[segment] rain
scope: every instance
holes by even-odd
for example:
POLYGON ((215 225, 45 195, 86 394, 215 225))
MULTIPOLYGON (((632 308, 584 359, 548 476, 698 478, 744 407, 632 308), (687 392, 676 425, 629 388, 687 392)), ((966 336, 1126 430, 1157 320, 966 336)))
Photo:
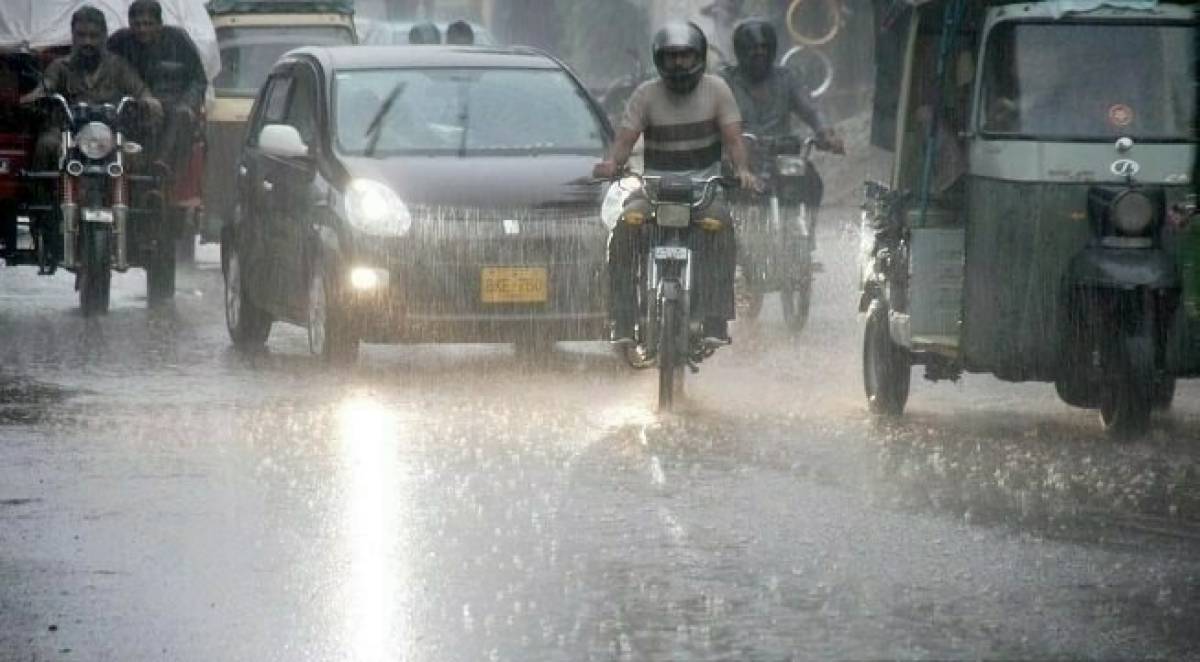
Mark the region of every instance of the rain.
MULTIPOLYGON (((164 25, 185 25, 207 83, 196 160, 167 163, 178 237, 140 231, 143 180, 131 179, 128 225, 128 270, 109 262, 102 307, 88 292, 93 253, 61 254, 63 197, 43 201, 60 176, 32 177, 38 134, 21 125, 32 52, 70 53, 70 16, 84 0, 46 0, 46 10, 0 8, 0 482, 0 662, 55 660, 472 661, 527 660, 1200 659, 1200 214, 1196 211, 1196 7, 1169 3, 1003 3, 970 0, 332 0, 246 10, 256 0, 160 0, 164 25), (794 145, 743 135, 761 191, 737 190, 741 166, 716 128, 710 134, 726 159, 715 200, 672 228, 668 207, 707 190, 696 172, 682 189, 654 168, 665 139, 648 128, 614 176, 597 176, 660 75, 651 46, 660 27, 688 20, 705 35, 707 75, 737 65, 735 28, 756 17, 777 33, 776 57, 820 114, 823 132, 794 116, 794 145), (1114 88, 1094 117, 1032 118, 1034 44, 1073 39, 1034 31, 1079 30, 1061 62, 1087 62, 1089 20, 1147 47, 1113 56, 1104 75, 1114 88), (706 303, 711 236, 738 232, 727 344, 706 303), (620 223, 636 228, 631 339, 620 339, 609 268, 620 223), (148 275, 170 253, 172 291, 151 290, 148 275), (454 21, 465 20, 472 45, 445 44, 454 21)), ((129 0, 96 0, 111 33, 128 24, 129 0)), ((1094 62, 1073 73, 1078 109, 1096 77, 1094 62)), ((119 221, 85 221, 78 212, 79 245, 119 221)), ((140 162, 119 140, 108 157, 140 162)))

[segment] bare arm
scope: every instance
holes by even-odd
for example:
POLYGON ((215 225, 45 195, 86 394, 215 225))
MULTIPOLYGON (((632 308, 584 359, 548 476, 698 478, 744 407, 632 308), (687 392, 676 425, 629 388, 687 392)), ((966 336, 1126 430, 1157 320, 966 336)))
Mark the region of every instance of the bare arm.
POLYGON ((760 188, 757 180, 750 171, 748 155, 741 137, 742 133, 742 122, 732 122, 721 126, 721 133, 724 150, 729 156, 734 166, 736 176, 740 180, 742 187, 755 189, 760 188))
POLYGON ((640 135, 639 131, 621 126, 617 131, 616 137, 607 158, 596 165, 593 170, 594 176, 598 178, 611 178, 625 166, 640 135))
POLYGON ((624 127, 618 129, 608 160, 612 161, 618 168, 623 167, 627 162, 637 141, 640 136, 640 132, 624 127))

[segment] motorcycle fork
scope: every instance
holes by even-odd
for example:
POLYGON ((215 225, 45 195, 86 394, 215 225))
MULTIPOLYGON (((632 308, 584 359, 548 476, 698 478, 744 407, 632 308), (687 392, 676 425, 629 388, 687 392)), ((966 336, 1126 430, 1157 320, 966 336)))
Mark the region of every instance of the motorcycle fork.
MULTIPOLYGON (((122 272, 128 269, 128 234, 127 229, 129 208, 128 203, 129 188, 127 179, 124 173, 124 167, 121 153, 118 149, 116 163, 120 171, 118 175, 111 178, 111 200, 114 220, 113 237, 115 248, 114 268, 122 272)), ((118 135, 118 144, 122 143, 118 135)))
POLYGON ((68 268, 77 268, 76 250, 78 235, 79 213, 77 182, 76 178, 63 170, 60 176, 60 205, 62 216, 63 253, 63 263, 68 268))

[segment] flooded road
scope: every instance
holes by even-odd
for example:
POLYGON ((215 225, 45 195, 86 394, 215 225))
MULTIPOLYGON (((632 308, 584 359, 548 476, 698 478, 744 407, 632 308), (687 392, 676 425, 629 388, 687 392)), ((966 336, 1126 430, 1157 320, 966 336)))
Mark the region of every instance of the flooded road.
POLYGON ((630 371, 602 344, 572 343, 532 358, 504 345, 366 346, 355 368, 329 373, 308 356, 303 330, 277 325, 264 355, 234 353, 225 334, 216 250, 203 246, 197 266, 182 271, 174 307, 147 311, 141 271, 117 278, 109 316, 80 318, 68 275, 39 279, 27 268, 0 272, 0 660, 412 660, 744 660, 904 658, 1200 658, 1200 387, 1182 382, 1174 409, 1145 441, 1120 446, 1104 439, 1095 414, 1062 406, 1049 384, 1016 385, 970 374, 957 385, 915 381, 907 418, 875 423, 863 405, 853 277, 854 239, 836 236, 829 221, 812 321, 800 338, 787 336, 773 300, 756 326, 734 325, 735 342, 690 379, 688 404, 673 417, 654 413, 655 374, 630 371))

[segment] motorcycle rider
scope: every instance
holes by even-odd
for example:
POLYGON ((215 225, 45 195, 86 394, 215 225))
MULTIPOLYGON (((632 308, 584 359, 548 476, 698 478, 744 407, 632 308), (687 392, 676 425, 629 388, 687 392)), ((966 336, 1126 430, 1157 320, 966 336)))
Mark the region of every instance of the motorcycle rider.
MULTIPOLYGON (((744 129, 748 132, 763 138, 779 138, 793 134, 791 116, 796 115, 814 131, 817 148, 844 155, 844 143, 833 128, 828 126, 801 79, 793 70, 775 64, 778 42, 775 29, 769 21, 761 18, 751 18, 740 22, 735 29, 733 37, 736 65, 724 68, 722 75, 732 90, 743 118, 744 129)), ((813 239, 810 243, 810 249, 815 249, 816 207, 819 203, 819 179, 812 184, 817 188, 813 208, 813 239)))
MULTIPOLYGON (((659 30, 652 39, 652 56, 660 77, 641 84, 630 98, 609 156, 593 168, 596 178, 612 178, 624 168, 639 137, 645 137, 644 163, 647 174, 658 172, 704 175, 719 167, 723 149, 731 159, 742 186, 755 188, 759 185, 749 170, 747 155, 741 140, 742 120, 732 93, 721 77, 706 74, 707 39, 694 23, 672 23, 659 30)), ((692 300, 704 318, 704 341, 711 345, 728 344, 727 320, 734 318, 733 280, 736 261, 736 245, 731 215, 722 205, 715 204, 692 213, 716 221, 690 235, 699 268, 692 300)), ((608 264, 613 342, 632 343, 636 311, 636 260, 645 254, 647 238, 644 226, 629 224, 624 214, 611 233, 608 249, 608 264)), ((649 206, 645 198, 634 194, 626 204, 627 212, 634 205, 649 206)))
POLYGON ((137 72, 164 107, 165 117, 155 156, 160 168, 176 172, 189 157, 195 124, 204 103, 207 81, 198 51, 188 34, 179 27, 163 25, 162 10, 159 0, 135 0, 128 8, 129 28, 118 30, 108 39, 108 50, 124 58, 137 72))
MULTIPOLYGON (((49 95, 62 94, 70 104, 85 103, 92 105, 119 102, 122 97, 129 96, 139 101, 149 114, 150 125, 162 117, 162 106, 127 61, 106 50, 107 22, 103 13, 95 7, 85 5, 74 12, 71 19, 72 47, 69 54, 54 61, 45 69, 42 85, 21 98, 22 103, 28 103, 49 95)), ((60 152, 60 128, 56 125, 45 128, 39 136, 34 157, 35 168, 39 170, 57 169, 60 152)))

